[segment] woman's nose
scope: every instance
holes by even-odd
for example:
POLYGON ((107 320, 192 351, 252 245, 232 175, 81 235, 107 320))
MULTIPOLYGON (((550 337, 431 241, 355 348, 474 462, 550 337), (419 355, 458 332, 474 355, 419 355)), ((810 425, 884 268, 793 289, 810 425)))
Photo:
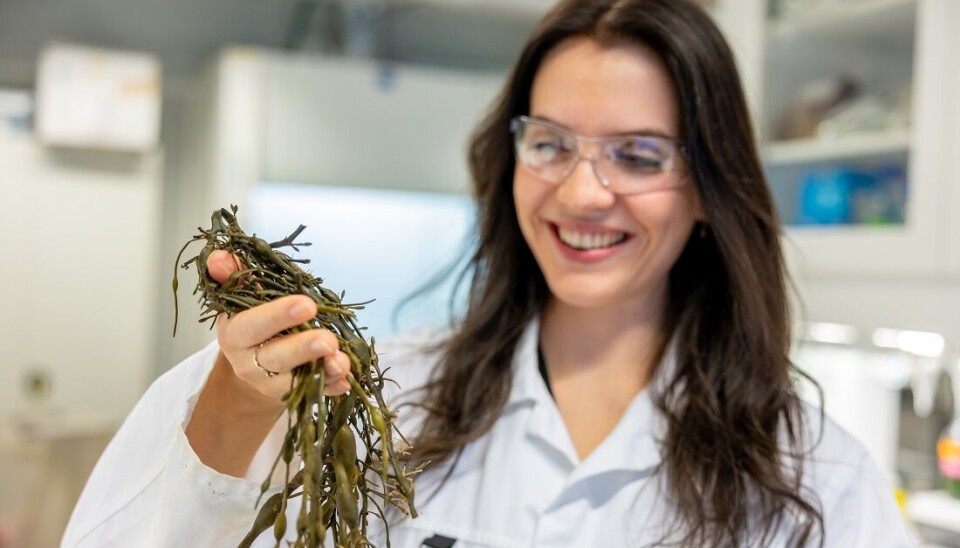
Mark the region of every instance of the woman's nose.
POLYGON ((597 168, 597 161, 582 155, 566 177, 560 184, 557 193, 557 199, 570 210, 578 211, 583 210, 597 210, 609 208, 615 203, 616 197, 605 185, 603 178, 597 168))

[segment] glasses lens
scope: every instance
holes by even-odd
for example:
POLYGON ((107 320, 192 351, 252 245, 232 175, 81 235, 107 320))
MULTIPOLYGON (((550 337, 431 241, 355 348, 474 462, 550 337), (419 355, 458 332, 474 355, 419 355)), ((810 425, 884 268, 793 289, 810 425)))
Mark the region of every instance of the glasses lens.
POLYGON ((644 137, 631 137, 631 138, 614 141, 605 146, 604 156, 617 170, 629 175, 633 174, 642 175, 659 173, 666 170, 671 156, 669 144, 659 139, 644 137))
POLYGON ((575 158, 577 153, 577 146, 575 137, 563 133, 547 125, 528 120, 522 122, 516 134, 516 142, 518 157, 523 164, 544 179, 556 181, 562 177, 566 169, 575 158))
POLYGON ((617 192, 630 193, 644 192, 662 186, 667 179, 652 176, 668 171, 672 168, 673 154, 672 142, 655 137, 634 136, 627 138, 612 140, 604 145, 601 170, 617 192))
POLYGON ((679 186, 684 178, 657 176, 672 170, 677 146, 670 140, 654 136, 637 135, 622 137, 594 138, 580 137, 549 124, 520 116, 511 122, 511 130, 514 134, 518 161, 528 170, 544 180, 556 183, 562 182, 580 158, 580 140, 585 140, 593 151, 598 144, 600 154, 594 156, 592 150, 588 156, 601 182, 613 192, 624 194, 642 193, 679 186))

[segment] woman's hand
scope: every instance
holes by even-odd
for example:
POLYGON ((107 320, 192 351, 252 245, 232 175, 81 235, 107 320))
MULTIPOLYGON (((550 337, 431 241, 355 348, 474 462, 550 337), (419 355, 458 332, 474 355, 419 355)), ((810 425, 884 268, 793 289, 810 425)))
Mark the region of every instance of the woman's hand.
MULTIPOLYGON (((221 350, 236 377, 268 400, 279 402, 281 396, 290 388, 291 371, 300 365, 316 360, 321 360, 325 368, 326 395, 341 395, 351 388, 346 376, 350 369, 349 357, 339 350, 337 337, 329 330, 317 328, 276 338, 276 333, 309 321, 316 315, 316 304, 310 297, 297 295, 281 298, 242 312, 228 318, 224 315, 217 319, 218 339, 221 350), (267 372, 278 373, 271 377, 267 372)), ((235 257, 226 251, 216 251, 208 257, 207 266, 210 276, 221 283, 240 267, 235 257)))
MULTIPOLYGON (((337 337, 326 329, 315 329, 277 337, 277 333, 310 320, 316 313, 316 304, 307 296, 289 296, 269 302, 236 314, 230 319, 223 315, 217 320, 220 354, 202 390, 185 431, 188 441, 202 463, 222 473, 238 477, 244 476, 254 456, 282 412, 282 396, 290 387, 292 370, 305 363, 320 359, 325 367, 326 395, 338 395, 347 391, 350 385, 346 377, 350 368, 349 358, 339 350, 337 337), (274 372, 276 376, 269 376, 264 370, 274 372)), ((236 258, 228 252, 218 251, 210 255, 206 265, 211 276, 222 284, 239 266, 236 258)))

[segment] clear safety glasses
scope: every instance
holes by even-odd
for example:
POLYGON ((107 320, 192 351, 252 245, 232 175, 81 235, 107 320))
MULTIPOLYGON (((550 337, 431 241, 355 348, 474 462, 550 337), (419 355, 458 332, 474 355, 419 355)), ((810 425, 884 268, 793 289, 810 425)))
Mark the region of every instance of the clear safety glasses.
POLYGON ((593 137, 580 136, 553 123, 525 116, 518 116, 511 121, 510 130, 514 135, 517 158, 521 165, 533 174, 545 181, 559 184, 567 178, 581 160, 586 159, 591 163, 594 173, 604 187, 616 194, 638 194, 682 186, 686 177, 666 177, 658 175, 671 171, 677 164, 678 153, 684 152, 682 145, 669 138, 645 134, 593 137))

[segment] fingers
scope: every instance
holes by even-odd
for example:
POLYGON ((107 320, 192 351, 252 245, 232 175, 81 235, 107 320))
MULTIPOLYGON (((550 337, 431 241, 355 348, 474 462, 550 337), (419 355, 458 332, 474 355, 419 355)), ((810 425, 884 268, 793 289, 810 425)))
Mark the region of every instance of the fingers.
POLYGON ((218 334, 222 348, 252 348, 273 337, 281 331, 306 322, 317 314, 317 305, 311 298, 301 295, 294 295, 280 298, 241 312, 231 318, 221 317, 219 321, 222 325, 218 334))
MULTIPOLYGON (((276 338, 278 333, 311 320, 317 314, 317 305, 311 298, 301 295, 293 295, 271 301, 228 317, 222 314, 217 321, 218 335, 221 351, 230 364, 236 376, 264 395, 279 397, 289 388, 291 371, 300 365, 321 359, 325 369, 325 396, 341 395, 349 390, 350 359, 340 349, 336 334, 324 329, 313 329, 276 338), (277 374, 268 377, 268 372, 277 374)), ((221 284, 244 266, 236 256, 224 250, 216 250, 207 259, 208 274, 221 284)))
POLYGON ((258 362, 264 369, 280 373, 290 372, 297 366, 323 358, 325 367, 329 361, 334 363, 334 372, 328 365, 327 370, 328 374, 342 377, 345 371, 341 371, 340 363, 332 360, 339 351, 336 336, 330 331, 323 329, 317 329, 294 334, 272 340, 264 344, 257 353, 258 362))
POLYGON ((338 349, 337 337, 330 331, 319 329, 289 335, 275 339, 246 351, 230 352, 231 356, 227 356, 237 376, 263 394, 278 398, 289 388, 291 372, 298 366, 318 360, 322 362, 325 372, 325 395, 332 396, 344 394, 351 389, 348 377, 351 367, 349 357, 338 349), (266 371, 277 373, 276 377, 267 375, 266 371))
POLYGON ((325 370, 325 395, 341 395, 350 389, 349 381, 346 377, 350 370, 350 360, 339 348, 339 341, 334 333, 325 329, 313 329, 276 338, 277 333, 310 320, 316 314, 316 304, 307 296, 287 296, 239 313, 230 318, 222 315, 218 321, 218 337, 222 352, 231 365, 236 376, 262 394, 279 398, 289 389, 291 371, 302 364, 321 359, 325 370), (274 372, 276 376, 269 377, 265 371, 274 372))
POLYGON ((324 394, 330 396, 340 395, 349 391, 351 387, 347 377, 350 373, 350 361, 346 354, 338 350, 336 353, 328 356, 324 359, 325 373, 325 389, 324 394))
POLYGON ((216 250, 211 253, 207 259, 206 267, 209 274, 213 279, 222 284, 228 279, 230 275, 242 268, 240 261, 235 255, 224 250, 216 250))

